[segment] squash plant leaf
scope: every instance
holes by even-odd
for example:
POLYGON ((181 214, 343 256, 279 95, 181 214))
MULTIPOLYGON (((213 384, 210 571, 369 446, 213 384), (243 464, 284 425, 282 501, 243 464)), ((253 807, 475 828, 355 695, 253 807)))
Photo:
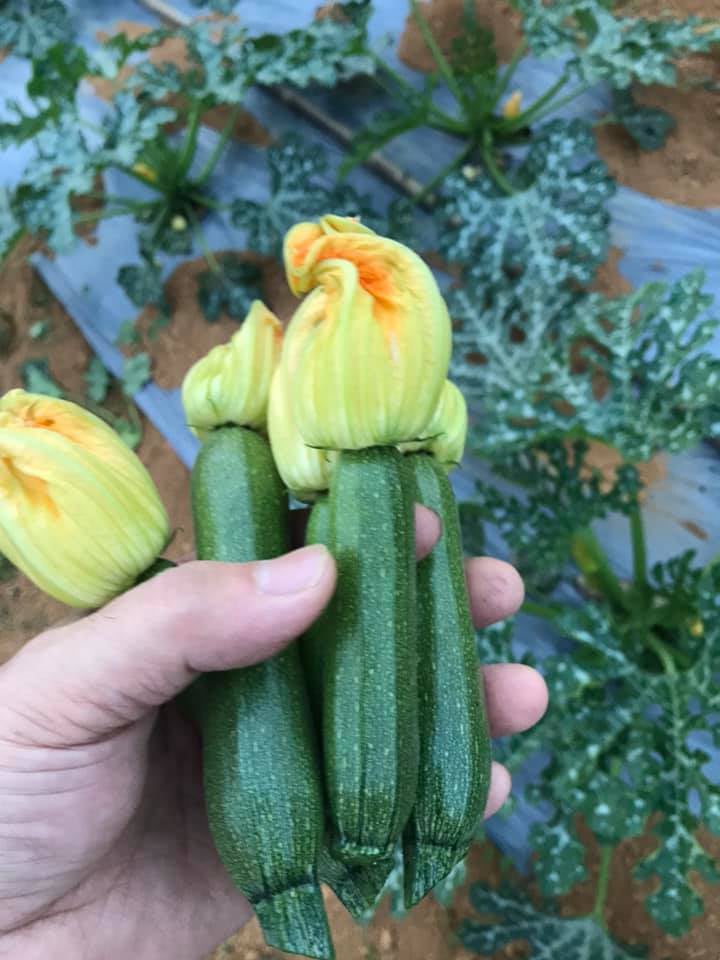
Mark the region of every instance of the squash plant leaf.
POLYGON ((535 907, 531 901, 520 897, 516 892, 506 888, 494 890, 475 883, 470 889, 470 899, 473 907, 481 915, 493 918, 491 922, 465 921, 459 931, 459 937, 468 949, 483 955, 493 955, 506 946, 522 941, 530 944, 533 960, 556 960, 561 956, 567 960, 630 960, 646 956, 644 949, 627 947, 618 943, 591 917, 567 918, 535 907))
POLYGON ((151 376, 152 361, 149 355, 144 352, 125 358, 122 375, 122 384, 123 390, 127 397, 131 397, 141 389, 149 380, 151 376))
POLYGON ((347 185, 332 188, 326 185, 328 164, 322 146, 305 142, 298 134, 291 133, 267 150, 267 163, 270 181, 270 198, 264 203, 237 197, 231 205, 230 219, 235 227, 246 230, 249 248, 261 254, 276 255, 281 251, 283 237, 291 225, 298 221, 316 218, 320 212, 332 211, 342 215, 358 215, 367 205, 367 200, 347 185))
POLYGON ((90 360, 84 374, 87 396, 90 401, 96 404, 101 404, 105 401, 110 386, 111 378, 109 373, 102 361, 97 355, 93 355, 90 360))
POLYGON ((669 19, 649 19, 616 15, 605 0, 557 0, 549 5, 540 0, 513 0, 523 17, 523 29, 533 53, 538 57, 562 59, 584 81, 591 84, 603 80, 615 87, 626 88, 632 83, 674 85, 676 81, 675 60, 684 53, 707 52, 720 38, 720 26, 717 22, 692 16, 683 20, 669 19))
POLYGON ((610 443, 631 463, 646 460, 659 451, 680 452, 705 437, 720 435, 720 362, 706 348, 716 331, 716 320, 706 314, 712 299, 703 292, 704 277, 701 271, 692 272, 672 285, 648 284, 623 297, 610 300, 598 294, 579 295, 540 286, 522 299, 512 287, 487 287, 482 271, 467 273, 465 287, 451 296, 450 309, 457 326, 452 373, 478 417, 469 441, 476 452, 488 455, 574 432, 610 443))
MULTIPOLYGON (((720 696, 717 680, 720 670, 720 567, 704 572, 687 559, 653 570, 653 584, 669 595, 679 590, 694 601, 683 622, 665 634, 667 610, 661 599, 651 621, 643 625, 667 650, 662 659, 642 642, 641 624, 618 629, 603 606, 593 604, 561 610, 554 622, 569 647, 542 662, 550 693, 550 710, 537 728, 510 743, 506 760, 513 769, 551 745, 552 755, 536 781, 524 788, 528 799, 554 811, 549 824, 535 826, 532 839, 542 849, 552 847, 542 839, 545 831, 569 830, 579 812, 598 840, 609 845, 643 832, 653 811, 661 815, 654 828, 659 844, 636 868, 639 878, 657 877, 659 886, 647 899, 647 907, 657 924, 676 937, 687 931, 692 918, 702 912, 702 898, 694 882, 693 871, 709 881, 720 881, 718 866, 697 837, 700 827, 719 833, 720 788, 705 770, 710 755, 697 744, 720 741, 720 696), (678 665, 669 671, 664 665, 672 660, 678 665)), ((560 876, 553 876, 552 858, 541 859, 537 866, 540 889, 557 893, 566 888, 560 876)))
POLYGON ((628 512, 636 500, 639 484, 636 469, 622 465, 610 476, 603 475, 587 463, 588 444, 581 440, 573 441, 543 441, 535 447, 496 458, 493 463, 495 482, 476 481, 475 507, 487 523, 495 525, 509 546, 514 561, 531 587, 547 588, 560 573, 570 557, 573 536, 578 530, 613 512, 628 512), (516 487, 501 486, 502 480, 511 481, 516 487))
POLYGON ((676 128, 676 122, 673 116, 661 109, 645 106, 636 101, 630 89, 613 90, 613 115, 641 149, 648 151, 658 150, 664 145, 668 136, 676 128))
POLYGON ((511 196, 504 192, 487 172, 481 171, 469 181, 463 173, 453 175, 445 182, 440 217, 444 224, 441 232, 441 251, 449 260, 466 265, 479 264, 488 283, 505 284, 510 280, 519 298, 537 296, 538 285, 548 289, 557 289, 571 282, 586 286, 593 278, 597 267, 607 256, 609 245, 607 202, 616 189, 604 164, 597 155, 592 130, 580 121, 551 121, 535 137, 523 161, 507 175, 516 190, 511 196))
POLYGON ((42 58, 51 46, 60 43, 66 44, 71 41, 74 33, 72 21, 66 6, 61 0, 25 0, 19 3, 12 2, 3 4, 4 9, 0 13, 0 48, 7 48, 19 57, 42 58))
POLYGON ((239 261, 230 255, 218 258, 218 269, 208 269, 197 276, 198 290, 198 301, 205 319, 209 322, 217 322, 223 313, 239 321, 243 320, 247 314, 253 301, 262 298, 260 283, 261 276, 259 268, 251 263, 239 261))
POLYGON ((35 393, 57 398, 61 398, 65 396, 64 392, 52 376, 47 359, 46 358, 28 360, 22 364, 20 370, 21 378, 25 389, 31 393, 35 393))
POLYGON ((16 217, 12 205, 10 191, 4 187, 0 187, 0 260, 3 258, 15 242, 21 230, 21 226, 16 217))
POLYGON ((129 264, 121 266, 117 271, 116 281, 134 305, 141 308, 147 305, 154 305, 164 312, 168 312, 168 306, 165 296, 161 267, 154 261, 146 258, 141 264, 129 264))

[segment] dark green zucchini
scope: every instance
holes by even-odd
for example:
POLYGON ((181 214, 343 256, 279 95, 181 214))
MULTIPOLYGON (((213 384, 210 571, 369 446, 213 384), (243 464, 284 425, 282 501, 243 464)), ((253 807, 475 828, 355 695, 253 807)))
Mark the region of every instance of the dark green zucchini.
MULTIPOLYGON (((272 659, 248 668, 204 675, 201 697, 196 698, 203 738, 205 794, 210 828, 219 853, 234 882, 254 907, 267 942, 284 951, 325 959, 333 954, 317 871, 323 832, 322 788, 314 735, 298 647, 294 644, 272 659)), ((192 500, 198 558, 239 562, 276 557, 288 549, 288 502, 267 442, 253 431, 236 426, 214 430, 201 450, 192 474, 192 500)))
POLYGON ((414 905, 448 875, 457 862, 467 853, 482 817, 489 785, 491 749, 475 650, 475 635, 468 599, 457 505, 445 470, 432 455, 421 453, 407 456, 415 478, 415 499, 435 512, 442 521, 442 536, 430 554, 417 565, 418 617, 418 671, 420 750, 419 775, 416 802, 403 836, 406 907, 414 905))
MULTIPOLYGON (((321 853, 319 871, 321 880, 329 886, 355 919, 362 920, 375 905, 394 864, 393 859, 383 860, 368 864, 350 865, 333 858, 326 846, 321 853)), ((325 613, 303 636, 301 648, 312 711, 320 733, 322 721, 322 685, 324 654, 326 639, 325 613)), ((307 527, 305 541, 306 545, 322 543, 330 547, 330 514, 329 497, 323 494, 312 507, 307 527)))
POLYGON ((414 804, 418 756, 416 666, 414 524, 411 491, 401 455, 392 448, 373 448, 360 451, 342 451, 334 471, 329 501, 330 543, 338 568, 337 589, 324 620, 322 660, 322 742, 331 854, 349 865, 390 858, 414 804))

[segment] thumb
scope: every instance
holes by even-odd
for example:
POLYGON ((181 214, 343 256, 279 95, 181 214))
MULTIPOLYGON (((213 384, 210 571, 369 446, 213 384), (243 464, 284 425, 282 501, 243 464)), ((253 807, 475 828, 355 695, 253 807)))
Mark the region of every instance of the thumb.
POLYGON ((193 562, 163 573, 118 598, 100 610, 72 624, 51 630, 30 642, 0 670, 0 739, 65 746, 84 743, 110 734, 134 722, 181 691, 199 672, 216 671, 250 665, 271 656, 300 634, 318 617, 332 594, 335 581, 335 563, 326 548, 316 544, 275 559, 245 564, 193 562))

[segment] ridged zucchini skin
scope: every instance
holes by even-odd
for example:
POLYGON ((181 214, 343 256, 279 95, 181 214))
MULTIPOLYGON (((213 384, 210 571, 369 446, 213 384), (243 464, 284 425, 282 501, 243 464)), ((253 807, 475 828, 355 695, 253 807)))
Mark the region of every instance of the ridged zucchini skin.
MULTIPOLYGON (((312 724, 298 648, 295 643, 272 659, 248 668, 202 676, 202 695, 194 698, 202 730, 205 792, 209 825, 219 854, 234 882, 253 905, 268 943, 284 951, 319 958, 332 958, 333 952, 317 872, 323 833, 322 785, 312 724)), ((266 440, 249 429, 227 426, 212 432, 201 450, 192 474, 192 501, 198 559, 242 562, 275 557, 289 549, 287 497, 266 440)))
POLYGON ((330 545, 337 564, 337 587, 323 625, 322 742, 331 854, 345 863, 356 864, 390 858, 414 804, 418 758, 415 605, 414 513, 410 487, 401 455, 392 448, 376 448, 342 452, 334 469, 329 501, 330 545))
POLYGON ((419 775, 416 802, 403 837, 406 906, 410 908, 445 878, 469 849, 485 806, 490 780, 491 748, 475 650, 475 633, 470 611, 464 568, 458 511, 452 488, 444 468, 431 455, 420 453, 407 456, 415 481, 415 500, 434 511, 442 521, 442 536, 430 554, 417 565, 418 627, 419 754, 419 775))
MULTIPOLYGON (((353 917, 358 921, 362 920, 375 905, 388 877, 394 866, 394 861, 390 859, 365 864, 349 865, 334 858, 326 845, 320 855, 319 871, 320 879, 329 886, 353 917)), ((322 721, 322 684, 325 649, 325 613, 302 637, 301 650, 312 711, 320 734, 322 721)), ((321 543, 330 547, 330 507, 328 495, 322 495, 312 506, 306 531, 305 541, 306 545, 321 543)))

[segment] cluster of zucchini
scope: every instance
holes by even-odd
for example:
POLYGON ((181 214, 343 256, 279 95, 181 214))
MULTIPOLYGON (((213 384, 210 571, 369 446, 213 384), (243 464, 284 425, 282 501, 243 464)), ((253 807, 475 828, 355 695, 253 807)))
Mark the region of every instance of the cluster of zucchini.
POLYGON ((285 334, 272 314, 258 302, 231 343, 217 348, 191 369, 182 388, 187 420, 204 440, 191 480, 198 558, 241 562, 274 557, 289 549, 289 493, 312 504, 305 541, 326 544, 337 561, 338 585, 328 608, 298 644, 254 667, 199 677, 187 698, 202 728, 208 818, 216 846, 233 880, 254 907, 268 943, 285 951, 320 958, 333 956, 320 884, 325 881, 356 917, 373 907, 392 869, 396 848, 402 847, 407 905, 415 904, 450 872, 469 849, 484 807, 489 781, 490 749, 477 672, 457 510, 446 471, 461 455, 466 428, 465 404, 457 389, 446 381, 450 328, 444 304, 428 269, 410 250, 376 235, 353 220, 327 216, 317 224, 300 224, 287 235, 285 255, 290 287, 304 298, 285 334), (443 522, 440 540, 428 557, 415 563, 414 503, 433 509, 443 522))

